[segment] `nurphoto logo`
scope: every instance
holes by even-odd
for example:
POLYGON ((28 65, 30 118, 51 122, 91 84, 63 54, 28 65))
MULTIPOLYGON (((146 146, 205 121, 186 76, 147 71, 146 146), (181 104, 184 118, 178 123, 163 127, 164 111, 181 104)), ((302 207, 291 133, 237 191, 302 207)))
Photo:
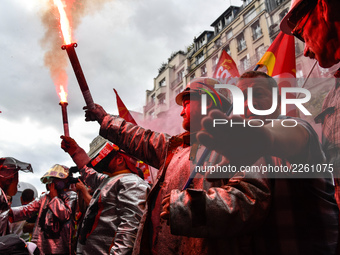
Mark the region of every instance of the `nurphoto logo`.
MULTIPOLYGON (((304 88, 294 87, 282 87, 280 96, 281 102, 281 115, 286 116, 287 112, 287 105, 292 105, 299 109, 305 116, 313 115, 302 105, 307 102, 311 99, 311 95, 310 91, 304 88), (287 95, 294 93, 305 95, 305 97, 301 98, 287 98, 287 95)), ((275 121, 280 121, 282 126, 287 127, 293 127, 297 125, 297 122, 293 119, 265 119, 265 121, 258 119, 245 120, 242 122, 232 122, 232 120, 229 121, 225 119, 215 119, 214 122, 214 127, 219 124, 225 124, 230 123, 231 126, 236 125, 240 125, 254 127, 259 127, 263 126, 267 122, 271 122, 273 126, 275 121)), ((241 89, 234 85, 222 84, 215 84, 213 91, 217 94, 215 89, 228 89, 232 95, 233 101, 233 115, 244 115, 244 106, 245 98, 243 93, 241 89)), ((267 116, 275 112, 278 106, 278 88, 273 86, 272 91, 272 105, 269 109, 261 110, 255 108, 253 102, 253 88, 248 86, 247 91, 247 102, 248 108, 251 113, 255 115, 262 116, 267 116)), ((207 112, 207 94, 211 97, 216 106, 216 101, 211 93, 209 93, 201 95, 201 114, 206 116, 207 112)), ((202 90, 206 92, 206 90, 202 90)))

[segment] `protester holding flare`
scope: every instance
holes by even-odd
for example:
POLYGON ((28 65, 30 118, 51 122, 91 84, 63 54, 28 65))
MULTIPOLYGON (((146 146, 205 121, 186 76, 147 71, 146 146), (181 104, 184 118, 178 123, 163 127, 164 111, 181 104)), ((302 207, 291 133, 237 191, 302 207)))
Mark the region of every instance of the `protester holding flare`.
MULTIPOLYGON (((90 255, 95 254, 131 254, 135 240, 140 220, 144 210, 146 198, 149 191, 149 185, 140 177, 140 173, 136 166, 136 161, 118 148, 117 146, 113 146, 111 151, 102 158, 99 156, 93 160, 98 164, 94 166, 100 173, 86 165, 90 162, 90 159, 83 149, 70 137, 60 136, 63 140, 61 145, 62 149, 70 155, 76 164, 81 175, 79 179, 94 190, 94 192, 83 220, 78 240, 77 249, 78 254, 90 255)), ((105 152, 109 151, 104 147, 105 152)), ((99 155, 103 154, 100 151, 99 155)))
MULTIPOLYGON (((108 115, 102 107, 97 104, 95 109, 86 111, 86 120, 96 120, 101 124, 100 135, 119 145, 126 151, 154 167, 159 169, 158 177, 148 198, 146 212, 143 217, 136 241, 133 254, 227 254, 225 253, 236 254, 249 247, 248 238, 239 238, 248 233, 261 224, 265 218, 270 199, 268 183, 259 178, 250 179, 248 175, 235 173, 230 176, 225 176, 225 180, 216 180, 210 183, 203 178, 194 179, 191 188, 181 191, 190 174, 205 148, 199 145, 195 139, 195 132, 200 131, 201 109, 201 96, 204 90, 209 92, 213 98, 207 98, 207 112, 218 108, 226 112, 230 106, 230 102, 226 95, 226 89, 214 90, 214 85, 220 81, 210 78, 199 78, 191 81, 185 90, 176 97, 176 102, 183 107, 181 114, 183 118, 182 125, 186 132, 180 135, 171 137, 166 134, 154 132, 131 124, 118 117, 108 115)), ((212 151, 205 159, 204 166, 212 166, 220 162, 221 157, 212 151)))
POLYGON ((38 215, 32 237, 32 242, 37 244, 40 251, 45 255, 52 254, 67 255, 72 254, 73 250, 71 246, 71 241, 74 230, 74 216, 77 196, 75 192, 68 190, 68 185, 69 169, 64 166, 56 164, 43 175, 41 181, 46 184, 47 192, 27 205, 19 207, 12 208, 9 213, 11 222, 14 222, 31 218, 33 216, 38 213, 38 215))

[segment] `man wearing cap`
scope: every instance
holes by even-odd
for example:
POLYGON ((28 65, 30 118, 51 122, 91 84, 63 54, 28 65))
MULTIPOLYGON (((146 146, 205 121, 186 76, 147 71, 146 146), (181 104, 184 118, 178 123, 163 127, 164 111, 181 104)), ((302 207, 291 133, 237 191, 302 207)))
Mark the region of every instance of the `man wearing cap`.
MULTIPOLYGON (((328 68, 336 64, 340 61, 340 17, 339 13, 340 7, 340 1, 334 0, 292 0, 291 7, 288 13, 281 22, 280 27, 284 33, 295 36, 305 42, 304 56, 316 59, 321 67, 328 68)), ((333 164, 334 168, 335 195, 339 208, 340 206, 340 133, 339 129, 340 123, 340 68, 334 75, 336 80, 335 84, 326 97, 322 107, 322 111, 315 119, 316 123, 321 123, 323 132, 322 139, 322 144, 328 163, 333 164)))
POLYGON ((4 213, 10 208, 9 204, 7 200, 7 196, 13 196, 17 193, 18 177, 18 171, 20 170, 34 172, 30 164, 22 162, 10 157, 6 158, 0 158, 0 214, 2 214, 0 221, 0 234, 1 236, 9 234, 8 214, 4 213))
POLYGON ((73 253, 71 242, 74 229, 74 218, 77 196, 75 192, 68 190, 68 185, 69 169, 63 165, 56 164, 45 173, 41 179, 41 182, 45 184, 48 192, 26 205, 18 207, 11 208, 9 214, 11 222, 15 222, 28 219, 38 214, 33 233, 31 242, 35 243, 43 254, 53 254, 68 255, 73 253))
POLYGON ((97 157, 93 159, 89 165, 93 166, 96 170, 87 165, 91 160, 82 148, 80 148, 73 138, 61 136, 62 140, 61 146, 72 158, 76 164, 79 170, 81 180, 94 191, 83 220, 78 240, 77 249, 77 254, 91 255, 96 254, 131 254, 138 228, 140 220, 144 211, 146 198, 149 191, 149 184, 142 179, 136 165, 137 161, 122 151, 117 146, 108 144, 104 147, 97 157))
MULTIPOLYGON (((209 95, 206 100, 207 112, 213 109, 220 109, 225 113, 231 105, 224 91, 215 89, 215 84, 220 83, 216 80, 211 78, 199 78, 191 81, 183 92, 177 95, 176 102, 183 107, 181 114, 183 118, 182 126, 187 131, 180 135, 171 137, 167 134, 154 132, 127 122, 121 118, 109 115, 105 111, 101 106, 97 105, 95 109, 85 111, 86 120, 97 121, 101 124, 100 135, 110 140, 129 153, 159 170, 156 181, 148 197, 146 210, 143 216, 134 248, 133 254, 238 254, 249 249, 249 238, 239 238, 261 224, 266 215, 266 209, 270 201, 269 188, 266 182, 260 178, 247 178, 248 174, 233 173, 232 176, 225 176, 226 180, 220 179, 210 182, 198 174, 200 178, 195 178, 189 188, 181 191, 206 148, 199 145, 195 138, 195 133, 201 129, 200 121, 204 115, 201 114, 201 98, 202 94, 209 95)), ((221 158, 217 153, 209 152, 204 159, 204 167, 216 166, 220 162, 221 158)))

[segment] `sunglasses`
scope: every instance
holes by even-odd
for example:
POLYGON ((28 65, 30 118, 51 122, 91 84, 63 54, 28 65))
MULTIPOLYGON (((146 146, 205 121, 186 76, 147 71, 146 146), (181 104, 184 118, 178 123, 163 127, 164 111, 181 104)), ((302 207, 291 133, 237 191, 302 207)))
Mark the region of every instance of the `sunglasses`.
POLYGON ((318 1, 316 0, 305 0, 296 8, 294 10, 288 20, 288 24, 292 29, 292 34, 300 40, 304 42, 306 42, 305 41, 302 35, 303 35, 303 30, 308 20, 318 1))

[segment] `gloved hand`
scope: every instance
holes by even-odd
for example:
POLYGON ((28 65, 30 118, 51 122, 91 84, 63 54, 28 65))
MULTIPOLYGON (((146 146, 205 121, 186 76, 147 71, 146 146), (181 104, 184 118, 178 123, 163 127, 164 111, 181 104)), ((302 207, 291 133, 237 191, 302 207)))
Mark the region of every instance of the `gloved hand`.
POLYGON ((88 109, 88 107, 87 106, 83 107, 83 110, 87 110, 85 112, 85 121, 98 121, 99 124, 101 124, 104 118, 107 114, 105 110, 100 105, 96 104, 94 109, 88 109))
POLYGON ((77 165, 78 169, 82 169, 91 159, 90 158, 84 150, 77 144, 75 140, 70 137, 64 136, 59 137, 62 139, 61 146, 61 148, 71 156, 75 164, 77 165))
POLYGON ((79 147, 79 146, 73 138, 66 136, 60 136, 60 137, 62 140, 61 144, 61 148, 71 156, 72 156, 79 147))

